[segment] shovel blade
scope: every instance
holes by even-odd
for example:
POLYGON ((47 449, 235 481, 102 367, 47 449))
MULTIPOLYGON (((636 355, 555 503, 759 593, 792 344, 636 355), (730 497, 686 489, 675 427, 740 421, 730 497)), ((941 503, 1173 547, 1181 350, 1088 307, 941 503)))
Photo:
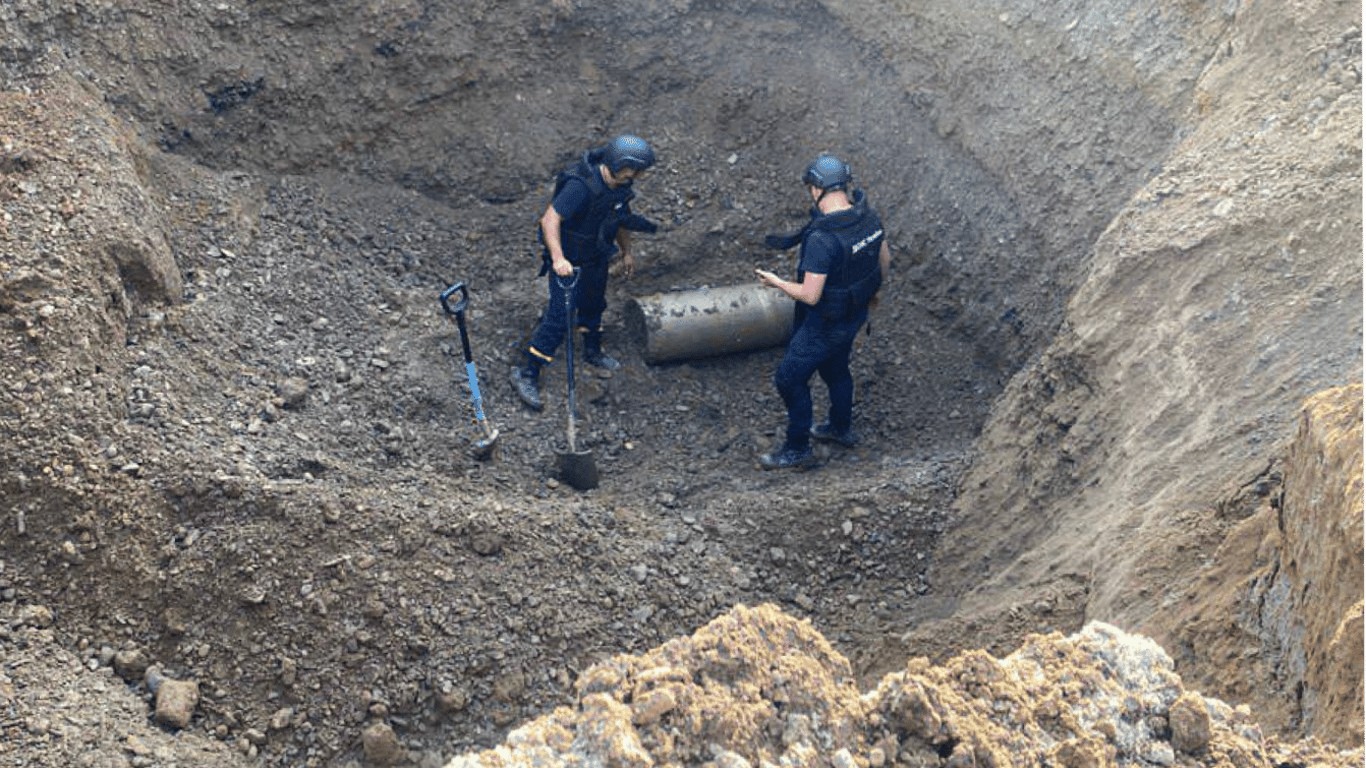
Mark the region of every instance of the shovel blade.
POLYGON ((565 451, 557 453, 558 467, 561 479, 577 490, 590 490, 598 487, 600 478, 594 458, 591 451, 565 451))
POLYGON ((474 442, 471 448, 472 455, 477 459, 484 460, 490 458, 494 455, 499 434, 497 430, 491 430, 485 437, 474 442))

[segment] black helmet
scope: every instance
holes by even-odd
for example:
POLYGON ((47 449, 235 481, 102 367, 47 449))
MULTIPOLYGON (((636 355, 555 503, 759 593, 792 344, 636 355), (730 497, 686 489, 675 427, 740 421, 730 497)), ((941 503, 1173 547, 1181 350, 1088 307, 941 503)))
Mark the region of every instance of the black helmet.
POLYGON ((641 171, 648 169, 655 163, 655 156, 653 150, 645 140, 633 135, 625 134, 613 139, 607 147, 604 157, 604 162, 612 173, 616 174, 624 167, 629 167, 641 171))
POLYGON ((852 180, 852 175, 848 165, 834 156, 822 154, 812 163, 807 168, 802 177, 803 183, 816 187, 824 191, 835 189, 845 189, 852 180))

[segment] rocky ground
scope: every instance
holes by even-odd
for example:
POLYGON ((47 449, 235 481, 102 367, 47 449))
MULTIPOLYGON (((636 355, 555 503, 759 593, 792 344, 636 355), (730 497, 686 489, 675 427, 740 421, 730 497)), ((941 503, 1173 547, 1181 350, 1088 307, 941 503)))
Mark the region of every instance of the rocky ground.
MULTIPOLYGON (((1178 45, 1158 15, 1130 24, 1130 70, 1105 46, 1100 6, 1063 19, 976 7, 931 15, 896 4, 776 2, 742 12, 692 3, 641 2, 616 11, 528 1, 448 11, 413 2, 336 7, 176 2, 148 11, 23 1, 0 10, 7 49, 0 103, 3 508, 0 512, 0 765, 192 766, 498 763, 530 752, 623 764, 779 761, 868 765, 1023 761, 1229 765, 1360 763, 1360 723, 1314 713, 1361 710, 1359 659, 1343 690, 1273 661, 1253 622, 1219 623, 1267 594, 1294 626, 1299 605, 1277 599, 1293 570, 1283 500, 1325 481, 1307 469, 1285 483, 1304 400, 1360 376, 1360 23, 1335 5, 1306 5, 1292 46, 1257 14, 1197 13, 1191 40, 1178 45), (855 359, 861 445, 830 451, 807 473, 763 473, 754 461, 780 434, 783 410, 769 380, 781 349, 649 366, 626 331, 625 309, 636 296, 751 281, 755 265, 789 271, 791 257, 762 249, 762 235, 796 228, 806 211, 795 179, 809 154, 843 150, 891 229, 896 270, 855 359), (614 277, 607 326, 622 372, 580 371, 578 435, 603 475, 600 488, 580 493, 555 476, 566 429, 564 367, 547 369, 547 410, 530 414, 513 399, 505 376, 545 302, 531 230, 553 167, 618 129, 649 135, 664 162, 642 183, 637 210, 662 226, 640 242, 637 274, 614 277), (456 280, 470 286, 469 330, 488 417, 501 434, 494 457, 480 461, 458 333, 437 299, 456 280), (1193 352, 1209 347, 1253 365, 1254 390, 1178 386, 1177 369, 1234 378, 1193 352), (1121 513, 1144 491, 1184 524, 1157 545, 1121 513), (1176 369, 1164 369, 1143 321, 1168 300, 1179 315, 1160 337, 1185 339, 1176 369), (1216 597, 1194 588, 1209 574, 1263 586, 1216 597), (973 79, 1007 85, 1016 98, 963 97, 973 79), (1204 330, 1240 318, 1272 318, 1241 337, 1204 330), (1151 631, 1169 651, 1088 619, 1151 631), (1208 269, 1155 269, 1173 250, 1208 269), (1211 406, 1149 418, 1169 398, 1211 406), (1057 120, 1025 122, 1029 103, 1051 103, 1057 120), (1180 286, 1164 294, 1115 263, 1180 286), (1066 41, 1056 59, 1036 46, 1051 35, 1066 41), (1138 466, 1139 490, 1111 481, 1138 466), (1279 122, 1262 114, 1274 102, 1294 116, 1279 122), (1274 276, 1285 300, 1262 301, 1274 276)), ((1324 620, 1284 643, 1328 634, 1311 658, 1338 669, 1360 638, 1360 590, 1309 607, 1324 620)), ((1350 524, 1331 579, 1360 583, 1360 486, 1332 496, 1350 524)), ((1360 469, 1360 456, 1318 446, 1300 463, 1360 469)), ((1360 388, 1345 392, 1345 435, 1360 429, 1360 388)))

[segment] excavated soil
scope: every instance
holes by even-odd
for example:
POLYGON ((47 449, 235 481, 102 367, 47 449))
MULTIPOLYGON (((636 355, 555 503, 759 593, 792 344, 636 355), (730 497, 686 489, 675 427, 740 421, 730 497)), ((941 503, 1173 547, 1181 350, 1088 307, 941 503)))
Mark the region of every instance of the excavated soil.
POLYGON ((0 183, 0 413, 6 432, 0 451, 0 766, 492 765, 532 759, 590 764, 844 765, 1361 764, 1360 386, 1339 391, 1317 412, 1306 400, 1361 378, 1360 5, 1302 4, 1289 33, 1270 9, 992 7, 782 0, 744 9, 706 2, 556 3, 214 3, 168 0, 137 8, 22 0, 1 10, 0 183), (626 327, 629 301, 650 294, 750 283, 755 266, 791 272, 792 256, 763 249, 764 234, 795 230, 807 215, 799 171, 820 150, 840 152, 887 223, 895 259, 882 301, 855 352, 858 447, 826 448, 811 471, 764 473, 754 459, 780 438, 784 412, 770 381, 781 348, 650 365, 626 327), (578 492, 555 472, 566 437, 564 364, 546 369, 546 411, 525 411, 506 379, 546 300, 532 229, 556 166, 621 130, 647 136, 660 156, 635 205, 661 229, 639 240, 635 275, 614 274, 606 323, 623 371, 579 370, 577 436, 601 472, 601 487, 578 492), (481 460, 459 334, 437 299, 455 281, 469 286, 469 337, 497 452, 481 460), (1329 530, 1302 534, 1288 509, 1309 518, 1331 506, 1329 530), (1310 601, 1302 584, 1348 584, 1310 601))

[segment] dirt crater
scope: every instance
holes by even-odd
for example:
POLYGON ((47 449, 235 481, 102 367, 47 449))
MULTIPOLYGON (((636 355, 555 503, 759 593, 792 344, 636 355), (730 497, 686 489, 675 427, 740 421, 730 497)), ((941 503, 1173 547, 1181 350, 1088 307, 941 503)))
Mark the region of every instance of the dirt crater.
MULTIPOLYGON (((1104 526, 1064 514, 1113 506, 1071 495, 1126 467, 1109 452, 1131 423, 1106 419, 1107 355, 1142 332, 1088 348, 1096 316, 1066 314, 1078 293, 1102 306, 1107 243, 1154 240, 1217 262, 1227 249, 1283 236, 1274 218, 1217 229, 1218 193, 1249 188, 1216 140, 1190 150, 1190 136, 1262 136, 1237 118, 1272 98, 1204 80, 1251 59, 1246 81, 1285 69, 1259 15, 1219 9, 1134 9, 1115 43, 1110 7, 909 9, 902 3, 775 2, 740 10, 711 2, 641 2, 607 8, 536 2, 466 6, 170 2, 158 13, 92 5, 74 16, 40 0, 22 0, 6 10, 4 258, 6 474, 3 583, 12 655, 109 675, 117 652, 136 652, 166 675, 200 682, 188 748, 131 746, 116 728, 107 742, 23 720, 26 750, 59 743, 73 761, 161 756, 187 764, 337 765, 378 755, 361 734, 383 723, 418 764, 497 744, 515 725, 577 700, 581 675, 617 653, 644 653, 747 604, 774 603, 828 637, 866 688, 916 655, 941 660, 973 647, 1005 657, 1030 633, 1073 632, 1128 593, 1086 552, 1047 544, 1049 533, 1073 525, 1075 542, 1103 539, 1104 526), (855 356, 860 447, 822 453, 817 471, 773 476, 753 466, 781 429, 782 408, 768 380, 781 350, 650 366, 629 342, 624 314, 631 296, 747 282, 755 265, 790 271, 790 258, 762 248, 763 234, 795 229, 807 216, 796 176, 823 149, 844 155, 889 226, 896 262, 885 300, 855 356), (554 167, 623 129, 650 137, 663 162, 641 187, 639 212, 660 223, 633 278, 614 281, 607 327, 627 369, 583 378, 581 437, 602 463, 603 488, 576 494, 553 478, 553 448, 563 437, 563 367, 547 371, 547 412, 523 412, 504 381, 544 302, 532 229, 554 167), (456 279, 471 286, 471 332, 490 417, 503 435, 496 461, 477 462, 458 339, 436 296, 456 279), (1173 200, 1159 225, 1141 218, 1173 200)), ((1348 206, 1295 228, 1284 244, 1341 288, 1326 293, 1285 267, 1342 355, 1292 351, 1296 369, 1246 416, 1268 440, 1200 473, 1220 483, 1279 456, 1302 398, 1360 374, 1360 276, 1340 267, 1361 227, 1348 206)), ((1311 208, 1359 172, 1360 130, 1336 121, 1359 83, 1359 36, 1340 12, 1313 3, 1295 40, 1334 43, 1273 95, 1316 126, 1320 164, 1268 196, 1311 208)), ((1178 598, 1208 560, 1176 539, 1153 565, 1172 587, 1135 586, 1144 606, 1178 598)), ((1202 542, 1220 542, 1234 521, 1211 519, 1197 495, 1172 502, 1202 542)), ((1194 651, 1209 629, 1179 625, 1185 671, 1217 685, 1220 666, 1194 651)), ((137 670, 98 685, 151 699, 137 670)), ((1127 317, 1147 319, 1138 277, 1127 317)), ((1275 494, 1270 487, 1244 500, 1260 511, 1275 494)), ((1153 258, 1133 271, 1163 273, 1167 262, 1153 258)), ((1251 698, 1261 679, 1228 684, 1251 698)))

